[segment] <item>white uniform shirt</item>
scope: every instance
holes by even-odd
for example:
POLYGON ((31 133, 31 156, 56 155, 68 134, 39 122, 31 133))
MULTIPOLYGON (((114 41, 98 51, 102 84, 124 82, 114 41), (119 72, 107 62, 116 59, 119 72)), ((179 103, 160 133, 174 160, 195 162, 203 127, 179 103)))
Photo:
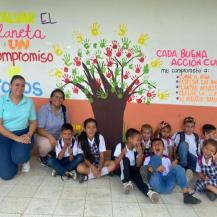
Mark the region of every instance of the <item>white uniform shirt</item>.
MULTIPOLYGON (((65 152, 64 157, 69 157, 70 155, 70 150, 73 146, 73 156, 75 156, 80 152, 79 150, 78 143, 75 139, 74 142, 74 144, 72 144, 68 147, 67 148, 65 152)), ((61 139, 57 141, 57 144, 55 150, 56 148, 56 156, 60 155, 59 154, 62 150, 64 146, 64 142, 62 137, 61 139)))
MULTIPOLYGON (((135 155, 136 149, 131 150, 127 148, 127 147, 126 145, 127 151, 127 152, 125 156, 129 159, 130 162, 130 166, 135 166, 136 164, 135 159, 135 155)), ((114 152, 114 157, 118 157, 121 153, 122 149, 121 148, 121 143, 117 144, 117 145, 114 152)))
MULTIPOLYGON (((195 156, 197 157, 197 146, 195 136, 194 134, 188 135, 189 134, 185 134, 185 143, 186 141, 189 145, 189 152, 195 156)), ((172 138, 176 146, 177 147, 180 141, 180 134, 178 133, 176 133, 172 138)), ((200 154, 200 149, 199 152, 200 154)))

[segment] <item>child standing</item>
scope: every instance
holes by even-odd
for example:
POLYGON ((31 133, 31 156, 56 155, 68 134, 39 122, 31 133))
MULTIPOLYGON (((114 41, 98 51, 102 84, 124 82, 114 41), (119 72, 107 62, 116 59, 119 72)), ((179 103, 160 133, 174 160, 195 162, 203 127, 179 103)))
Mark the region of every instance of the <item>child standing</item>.
POLYGON ((157 193, 153 191, 149 190, 148 186, 144 183, 143 184, 142 178, 139 171, 141 165, 143 161, 143 154, 141 146, 141 141, 140 132, 135 129, 132 128, 127 130, 126 135, 126 140, 127 140, 126 144, 122 143, 120 143, 117 145, 114 153, 116 165, 120 165, 121 173, 121 179, 123 183, 123 186, 125 193, 129 193, 133 188, 132 181, 134 181, 136 185, 142 193, 144 193, 153 203, 157 203, 159 199, 157 193))
POLYGON ((172 162, 174 155, 174 147, 173 142, 171 138, 171 125, 168 123, 164 121, 163 120, 160 124, 160 125, 158 129, 155 133, 155 137, 157 138, 161 138, 164 144, 164 151, 163 153, 164 155, 169 157, 172 162))
POLYGON ((161 194, 167 194, 171 192, 175 187, 177 182, 183 191, 183 202, 186 204, 197 204, 201 202, 200 200, 196 198, 191 194, 190 194, 184 169, 180 166, 175 164, 171 164, 171 162, 169 158, 164 156, 163 153, 164 149, 164 145, 163 141, 159 138, 157 138, 152 141, 152 145, 153 155, 146 158, 144 164, 144 166, 147 172, 145 177, 143 177, 149 180, 149 182, 150 186, 157 192, 161 194))
POLYGON ((194 132, 195 126, 195 122, 194 118, 190 117, 186 117, 183 123, 184 127, 184 131, 176 133, 173 137, 175 145, 175 152, 177 155, 180 165, 187 170, 188 169, 192 170, 195 173, 197 158, 200 153, 199 140, 199 135, 194 132))
POLYGON ((52 176, 55 176, 55 172, 56 173, 62 177, 65 176, 72 178, 75 180, 76 178, 76 172, 74 171, 79 164, 84 161, 83 155, 82 154, 78 154, 78 148, 77 141, 74 139, 73 134, 73 128, 71 124, 67 123, 66 123, 62 125, 61 130, 61 137, 58 141, 56 147, 56 156, 52 156, 48 158, 47 163, 48 166, 54 169, 53 173, 52 171, 52 176))
POLYGON ((144 124, 143 126, 142 124, 141 131, 141 138, 142 136, 141 142, 144 155, 144 156, 148 156, 151 152, 151 141, 153 134, 153 130, 152 126, 148 124, 144 124))
POLYGON ((80 164, 77 168, 77 170, 79 174, 79 182, 83 182, 84 180, 98 178, 102 176, 106 175, 113 171, 115 169, 115 165, 114 161, 111 161, 105 160, 105 153, 106 149, 104 137, 98 132, 97 131, 97 123, 95 119, 91 118, 84 120, 84 130, 80 135, 78 139, 79 143, 79 146, 81 149, 85 159, 83 164, 80 164))
POLYGON ((202 156, 198 157, 196 169, 196 172, 198 173, 200 180, 199 178, 196 182, 196 190, 200 192, 206 192, 207 195, 210 200, 213 201, 217 198, 217 141, 216 141, 212 139, 207 139, 209 140, 205 140, 203 145, 202 152, 202 156))

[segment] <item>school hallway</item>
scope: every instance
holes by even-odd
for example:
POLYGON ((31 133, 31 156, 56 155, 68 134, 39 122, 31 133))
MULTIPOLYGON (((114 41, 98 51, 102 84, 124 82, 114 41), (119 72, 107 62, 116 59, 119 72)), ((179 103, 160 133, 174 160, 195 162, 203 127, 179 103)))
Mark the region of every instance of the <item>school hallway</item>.
POLYGON ((178 188, 170 195, 161 196, 159 204, 153 204, 137 190, 128 195, 123 194, 121 182, 117 176, 111 177, 107 177, 97 180, 88 181, 82 184, 71 180, 62 181, 60 177, 51 177, 51 170, 45 167, 42 167, 35 156, 31 161, 31 171, 27 174, 20 173, 11 181, 7 181, 0 180, 0 217, 64 217, 66 216, 79 217, 149 217, 153 216, 162 217, 206 217, 215 216, 217 212, 217 201, 211 202, 207 199, 205 195, 197 195, 203 202, 199 205, 191 206, 182 204, 182 195, 178 188))

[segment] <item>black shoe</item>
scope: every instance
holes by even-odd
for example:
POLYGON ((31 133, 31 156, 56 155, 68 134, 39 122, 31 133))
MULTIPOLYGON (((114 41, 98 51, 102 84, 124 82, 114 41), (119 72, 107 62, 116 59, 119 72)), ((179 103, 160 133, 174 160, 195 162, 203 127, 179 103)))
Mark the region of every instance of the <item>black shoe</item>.
POLYGON ((217 195, 214 193, 208 190, 207 189, 206 194, 210 201, 215 201, 217 199, 217 195))
POLYGON ((47 162, 48 158, 47 156, 43 157, 40 157, 39 159, 41 163, 42 166, 47 166, 47 162))
POLYGON ((83 182, 88 180, 88 176, 87 175, 79 174, 78 172, 77 176, 77 180, 78 178, 79 183, 83 183, 83 182))
POLYGON ((201 202, 201 200, 193 196, 193 194, 188 193, 184 193, 183 196, 183 202, 186 204, 200 204, 201 202))

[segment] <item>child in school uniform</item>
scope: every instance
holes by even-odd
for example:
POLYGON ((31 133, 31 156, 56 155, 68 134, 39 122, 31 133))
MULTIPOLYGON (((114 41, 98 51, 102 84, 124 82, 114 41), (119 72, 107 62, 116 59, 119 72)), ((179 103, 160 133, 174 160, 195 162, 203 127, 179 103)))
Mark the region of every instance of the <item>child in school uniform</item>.
POLYGON ((141 131, 141 142, 144 156, 148 156, 151 152, 151 141, 153 134, 153 129, 151 125, 149 124, 144 124, 143 126, 142 124, 141 131))
POLYGON ((114 161, 109 160, 105 160, 105 155, 106 147, 104 138, 97 130, 97 122, 94 118, 89 118, 84 121, 84 130, 80 135, 78 139, 79 144, 79 148, 80 148, 85 160, 83 164, 80 164, 77 168, 77 170, 79 174, 79 182, 81 183, 86 180, 91 179, 98 178, 102 176, 106 175, 110 173, 115 169, 115 165, 114 161))
POLYGON ((174 146, 173 142, 171 138, 171 125, 168 123, 164 121, 163 120, 160 124, 159 128, 156 130, 155 135, 156 138, 161 138, 164 144, 164 150, 163 154, 168 157, 169 157, 172 162, 174 155, 173 157, 174 153, 174 146))
POLYGON ((184 120, 183 124, 184 130, 175 134, 172 139, 173 139, 175 146, 175 152, 177 156, 180 165, 187 170, 188 169, 189 169, 195 173, 197 158, 200 153, 199 136, 194 132, 195 126, 195 122, 194 118, 190 117, 186 117, 184 120))
POLYGON ((157 193, 151 190, 149 190, 149 188, 144 182, 143 184, 142 178, 139 171, 141 164, 142 166, 143 158, 143 153, 141 145, 141 141, 140 132, 135 129, 131 128, 127 130, 126 135, 126 140, 127 140, 126 144, 122 143, 119 143, 116 147, 114 153, 115 161, 116 165, 120 165, 121 175, 121 180, 123 184, 124 192, 128 193, 133 190, 133 186, 132 181, 133 181, 141 192, 146 196, 150 198, 150 199, 153 203, 157 203, 159 199, 157 193))
POLYGON ((159 138, 155 138, 152 142, 152 146, 153 154, 145 159, 144 163, 144 167, 147 171, 145 175, 144 179, 148 180, 151 187, 157 192, 161 194, 170 194, 175 187, 177 182, 183 192, 183 202, 186 204, 197 204, 201 202, 200 200, 196 198, 191 194, 190 195, 190 191, 188 187, 187 180, 184 169, 179 165, 175 163, 172 164, 169 158, 163 155, 164 149, 164 145, 163 141, 159 138))
POLYGON ((217 141, 213 139, 209 139, 204 141, 202 151, 202 155, 198 157, 197 163, 196 170, 199 176, 199 178, 196 182, 196 190, 200 192, 206 192, 207 197, 212 201, 216 200, 217 198, 217 141))
POLYGON ((73 128, 71 124, 67 123, 66 123, 62 125, 61 130, 61 138, 57 141, 56 150, 56 156, 52 156, 47 159, 47 165, 51 168, 53 169, 52 174, 53 177, 57 174, 63 177, 65 176, 69 178, 74 178, 72 179, 76 180, 77 175, 75 171, 76 167, 81 163, 84 161, 83 155, 79 153, 77 142, 74 138, 73 135, 73 128))
POLYGON ((210 124, 206 124, 202 126, 202 129, 203 137, 204 138, 200 139, 200 148, 202 149, 204 141, 205 140, 209 139, 213 139, 215 140, 217 139, 216 136, 216 127, 214 125, 210 124))

